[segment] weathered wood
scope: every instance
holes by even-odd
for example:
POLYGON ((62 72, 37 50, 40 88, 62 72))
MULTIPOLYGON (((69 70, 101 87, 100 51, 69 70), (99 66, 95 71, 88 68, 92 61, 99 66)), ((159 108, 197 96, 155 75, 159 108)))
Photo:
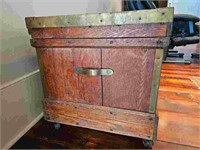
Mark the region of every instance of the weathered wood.
POLYGON ((53 49, 49 49, 48 51, 41 49, 37 49, 37 53, 39 58, 40 58, 40 64, 41 62, 40 67, 41 71, 44 72, 42 79, 42 81, 45 85, 45 92, 46 90, 45 96, 48 96, 50 98, 58 98, 57 95, 57 88, 55 72, 55 68, 54 61, 52 61, 54 58, 54 53, 53 49))
MULTIPOLYGON (((167 24, 167 28, 166 35, 168 36, 172 36, 172 30, 173 24, 174 23, 170 22, 168 23, 167 24)), ((173 16, 173 18, 174 18, 174 17, 173 16)))
POLYGON ((156 51, 155 58, 154 66, 153 77, 151 88, 150 102, 149 111, 150 113, 154 113, 156 112, 157 102, 158 92, 160 81, 160 75, 162 66, 163 54, 163 49, 161 50, 157 49, 156 51))
POLYGON ((91 77, 82 75, 78 75, 73 72, 74 67, 101 68, 101 59, 100 50, 92 49, 84 49, 84 52, 82 49, 62 48, 42 48, 37 50, 42 52, 40 57, 43 63, 41 64, 44 71, 44 78, 41 79, 46 83, 48 93, 48 97, 55 98, 63 100, 67 100, 75 102, 79 102, 100 105, 102 104, 102 100, 101 95, 102 95, 101 86, 101 77, 91 77))
POLYGON ((50 121, 89 128, 114 133, 142 138, 150 140, 155 140, 156 136, 156 126, 157 122, 155 118, 156 109, 157 93, 159 84, 160 72, 162 61, 163 48, 166 48, 169 44, 169 40, 171 25, 173 18, 173 8, 165 8, 161 9, 147 10, 114 13, 91 14, 47 17, 32 17, 26 18, 26 25, 33 39, 31 43, 38 51, 39 62, 43 77, 42 78, 46 93, 45 96, 44 109, 46 119, 50 121), (88 69, 102 69, 109 68, 115 72, 109 76, 90 76, 82 74, 77 74, 73 71, 76 67, 88 69), (148 116, 154 116, 153 119, 148 116))
POLYGON ((154 59, 156 50, 152 49, 131 48, 121 49, 102 49, 102 67, 105 68, 109 67, 113 69, 114 73, 112 76, 107 76, 103 77, 103 105, 106 106, 122 108, 143 111, 148 112, 150 101, 151 85, 153 77, 154 59))
POLYGON ((46 99, 45 99, 44 103, 45 113, 45 118, 50 121, 57 122, 70 125, 77 126, 100 130, 102 131, 131 136, 147 139, 152 140, 153 138, 154 127, 155 115, 141 112, 127 110, 123 110, 114 108, 99 106, 90 105, 70 102, 46 99))
POLYGON ((62 39, 63 38, 67 39, 70 38, 70 39, 75 38, 119 38, 125 37, 123 38, 148 37, 160 37, 169 36, 172 34, 167 34, 167 23, 163 24, 164 23, 154 24, 140 24, 116 26, 105 26, 85 27, 72 27, 58 28, 60 27, 54 28, 37 28, 31 29, 29 30, 31 35, 33 39, 36 38, 58 38, 62 39))
POLYGON ((173 8, 166 7, 168 8, 155 9, 147 10, 133 11, 113 13, 90 14, 73 15, 63 16, 59 16, 39 17, 29 17, 25 18, 26 20, 26 24, 27 28, 37 28, 58 27, 79 26, 91 26, 112 25, 122 25, 129 24, 150 23, 162 23, 173 22, 173 8))
POLYGON ((43 69, 44 65, 43 59, 44 60, 42 57, 42 51, 40 49, 36 49, 37 56, 39 68, 40 70, 40 72, 42 84, 43 89, 44 97, 48 97, 48 93, 47 84, 46 82, 44 68, 43 69))
POLYGON ((163 48, 168 46, 169 42, 169 38, 120 38, 116 39, 110 38, 112 39, 32 39, 31 41, 31 45, 34 47, 44 47, 48 48, 53 47, 62 47, 60 48, 67 47, 109 47, 152 47, 163 48))

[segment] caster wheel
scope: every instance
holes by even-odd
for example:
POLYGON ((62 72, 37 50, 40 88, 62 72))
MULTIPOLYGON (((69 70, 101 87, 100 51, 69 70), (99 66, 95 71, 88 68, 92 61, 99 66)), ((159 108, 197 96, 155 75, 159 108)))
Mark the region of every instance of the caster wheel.
POLYGON ((54 124, 54 128, 55 130, 59 130, 61 128, 61 124, 54 124))
POLYGON ((153 141, 149 140, 143 140, 143 145, 147 148, 152 148, 153 145, 153 141))

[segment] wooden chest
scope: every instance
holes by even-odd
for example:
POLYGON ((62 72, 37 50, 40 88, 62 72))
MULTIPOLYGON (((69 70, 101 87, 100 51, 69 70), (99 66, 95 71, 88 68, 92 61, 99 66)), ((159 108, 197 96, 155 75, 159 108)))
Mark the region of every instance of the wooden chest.
POLYGON ((164 9, 144 10, 132 12, 92 14, 64 16, 42 17, 32 17, 26 18, 26 22, 28 30, 32 37, 31 45, 36 48, 39 63, 45 98, 43 102, 45 119, 49 121, 76 126, 141 138, 152 141, 156 139, 157 124, 158 120, 156 116, 156 106, 160 75, 163 53, 163 49, 168 46, 171 28, 171 24, 173 20, 173 8, 162 8, 164 9))

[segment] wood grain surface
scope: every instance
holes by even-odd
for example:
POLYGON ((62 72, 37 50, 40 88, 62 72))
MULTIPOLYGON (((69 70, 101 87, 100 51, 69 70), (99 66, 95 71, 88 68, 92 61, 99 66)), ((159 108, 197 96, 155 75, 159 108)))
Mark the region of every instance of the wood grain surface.
POLYGON ((112 38, 108 39, 35 39, 31 40, 31 45, 34 47, 47 47, 45 48, 53 47, 57 48, 62 47, 60 48, 67 47, 97 47, 101 48, 106 47, 115 47, 113 48, 122 47, 149 47, 153 48, 154 47, 159 48, 164 48, 168 46, 169 44, 169 38, 121 38, 115 39, 112 38))
POLYGON ((48 51, 45 49, 37 49, 38 52, 37 52, 39 56, 41 59, 40 64, 41 62, 40 66, 40 70, 43 70, 43 75, 42 80, 44 84, 45 82, 45 87, 46 91, 45 92, 45 96, 52 98, 58 98, 57 93, 58 93, 57 90, 57 86, 55 73, 54 58, 54 51, 53 49, 49 49, 48 51))
POLYGON ((154 65, 155 49, 128 48, 124 49, 102 49, 102 67, 106 68, 108 67, 114 70, 114 74, 111 76, 107 76, 103 77, 103 105, 106 106, 121 108, 136 110, 148 112, 149 110, 150 98, 152 81, 154 65))
POLYGON ((155 119, 155 115, 153 114, 144 113, 135 111, 125 110, 107 107, 76 103, 63 101, 56 101, 49 99, 45 99, 44 103, 45 113, 45 118, 50 121, 66 124, 75 126, 79 126, 98 130, 108 132, 137 137, 151 140, 153 139, 154 125, 155 119))
POLYGON ((170 35, 166 35, 167 29, 167 23, 161 24, 157 24, 154 23, 150 24, 137 24, 118 26, 105 26, 85 27, 78 27, 52 28, 37 28, 29 29, 30 35, 31 33, 32 38, 62 38, 90 38, 108 38, 127 37, 161 37, 168 36, 170 35))
POLYGON ((196 147, 192 147, 190 146, 177 144, 164 142, 160 141, 156 141, 152 149, 155 150, 198 150, 200 149, 196 147))
POLYGON ((200 90, 197 86, 192 79, 200 76, 200 68, 199 64, 192 64, 188 65, 180 64, 163 64, 161 76, 161 81, 159 90, 157 111, 159 116, 158 135, 158 140, 169 142, 197 147, 200 147, 200 90))
POLYGON ((57 131, 54 127, 54 123, 46 121, 42 119, 32 128, 19 140, 10 148, 13 149, 146 149, 142 143, 142 139, 126 136, 104 132, 69 125, 62 125, 60 129, 58 130, 57 131))
POLYGON ((102 100, 101 95, 102 95, 101 86, 101 77, 94 77, 83 75, 74 74, 73 69, 76 67, 97 68, 101 68, 101 59, 100 50, 94 49, 86 49, 64 48, 41 48, 42 62, 42 67, 44 71, 44 79, 46 84, 48 96, 50 98, 52 98, 64 100, 76 102, 80 102, 93 104, 100 105, 102 104, 102 100))

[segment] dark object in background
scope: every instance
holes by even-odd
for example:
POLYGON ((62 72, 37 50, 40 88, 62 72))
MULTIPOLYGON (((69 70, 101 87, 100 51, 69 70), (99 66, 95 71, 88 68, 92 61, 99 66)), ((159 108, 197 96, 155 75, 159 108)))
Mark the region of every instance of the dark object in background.
POLYGON ((154 4, 152 0, 147 0, 143 1, 139 0, 130 0, 128 1, 124 1, 123 5, 124 7, 124 11, 128 11, 133 10, 133 11, 137 10, 148 9, 156 9, 156 5, 154 4))
POLYGON ((199 18, 195 16, 186 14, 178 14, 174 16, 173 29, 172 33, 173 37, 188 37, 192 36, 197 35, 199 34, 199 30, 197 25, 194 24, 197 22, 199 22, 199 18))
MULTIPOLYGON (((179 53, 175 51, 171 51, 168 49, 172 49, 176 46, 185 46, 189 44, 194 44, 199 43, 200 39, 199 34, 199 28, 196 24, 200 19, 197 17, 192 15, 184 14, 178 14, 174 16, 174 18, 173 27, 171 41, 170 39, 170 44, 168 48, 166 48, 164 55, 164 61, 162 62, 173 62, 184 63, 188 63, 188 61, 172 61, 166 60, 168 56, 169 57, 179 57, 183 58, 184 54, 185 53, 179 53)), ((154 9, 160 6, 158 1, 155 2, 151 0, 130 0, 128 1, 124 1, 124 11, 128 11, 133 10, 133 11, 137 10, 146 9, 154 9)), ((199 54, 192 54, 192 58, 199 58, 199 54)), ((167 7, 167 2, 166 5, 167 7)))
MULTIPOLYGON (((175 15, 174 18, 172 34, 170 45, 168 49, 167 50, 166 55, 164 55, 164 62, 172 62, 165 59, 168 57, 181 57, 183 58, 184 53, 171 53, 174 51, 169 51, 169 49, 173 49, 176 46, 185 46, 189 44, 194 44, 199 43, 200 39, 199 34, 199 29, 196 23, 199 22, 199 18, 195 16, 186 14, 177 14, 179 15, 175 15)), ((190 61, 178 61, 176 62, 183 63, 190 63, 190 61)), ((197 59, 199 54, 192 54, 192 56, 197 56, 197 59)), ((196 57, 191 57, 194 58, 196 57)))

